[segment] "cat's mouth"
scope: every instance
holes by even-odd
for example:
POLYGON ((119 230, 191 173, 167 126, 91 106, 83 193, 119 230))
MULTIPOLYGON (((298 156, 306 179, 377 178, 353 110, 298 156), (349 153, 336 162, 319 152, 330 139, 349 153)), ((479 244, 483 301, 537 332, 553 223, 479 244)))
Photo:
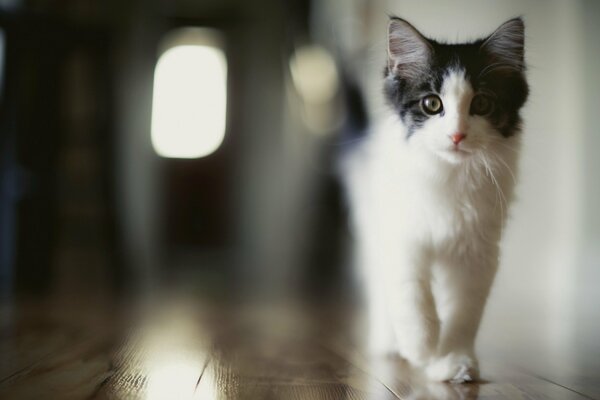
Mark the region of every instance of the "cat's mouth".
POLYGON ((471 154, 472 152, 471 150, 467 149, 466 150, 464 146, 459 146, 455 145, 453 146, 449 146, 443 149, 442 152, 446 154, 464 155, 465 156, 471 154))
POLYGON ((452 153, 463 154, 471 154, 471 151, 470 151, 458 146, 452 146, 448 151, 452 153))
POLYGON ((472 151, 458 146, 454 146, 452 147, 448 147, 441 150, 437 151, 438 156, 447 161, 454 163, 458 163, 468 158, 472 155, 472 151))

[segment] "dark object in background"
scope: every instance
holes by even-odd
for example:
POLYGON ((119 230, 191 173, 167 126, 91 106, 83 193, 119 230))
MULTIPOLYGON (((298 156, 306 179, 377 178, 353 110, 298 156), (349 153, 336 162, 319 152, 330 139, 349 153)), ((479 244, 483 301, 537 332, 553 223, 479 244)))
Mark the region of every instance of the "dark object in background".
POLYGON ((62 268, 80 269, 83 274, 92 274, 95 263, 119 272, 114 237, 116 233, 114 213, 112 177, 113 159, 111 71, 109 61, 111 39, 108 31, 98 27, 77 26, 61 18, 44 14, 21 12, 1 12, 0 25, 5 37, 5 66, 0 121, 0 143, 2 187, 0 205, 1 216, 12 216, 11 220, 3 220, 0 244, 2 253, 0 270, 3 287, 9 288, 13 279, 16 289, 43 293, 52 284, 56 274, 55 267, 59 261, 62 268))

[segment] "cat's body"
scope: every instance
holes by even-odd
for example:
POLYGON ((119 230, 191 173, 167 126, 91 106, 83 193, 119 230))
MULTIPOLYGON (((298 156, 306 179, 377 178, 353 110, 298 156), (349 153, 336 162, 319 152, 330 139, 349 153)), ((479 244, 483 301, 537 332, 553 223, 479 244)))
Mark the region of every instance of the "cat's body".
POLYGON ((425 369, 431 379, 467 381, 477 378, 478 370, 473 343, 498 264, 500 238, 514 190, 520 139, 519 111, 528 96, 523 71, 523 24, 519 18, 507 22, 487 39, 464 45, 445 45, 426 39, 408 23, 399 19, 392 19, 389 29, 389 57, 385 80, 385 94, 393 112, 388 119, 373 128, 365 139, 346 153, 341 163, 357 242, 357 260, 362 270, 369 304, 371 349, 397 351, 412 363, 425 369))

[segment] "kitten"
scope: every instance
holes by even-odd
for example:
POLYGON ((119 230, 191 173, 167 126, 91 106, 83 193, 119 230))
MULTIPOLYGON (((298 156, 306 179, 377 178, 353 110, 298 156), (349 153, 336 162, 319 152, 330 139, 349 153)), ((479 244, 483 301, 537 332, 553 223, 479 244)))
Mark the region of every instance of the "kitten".
POLYGON ((413 364, 423 368, 431 380, 464 382, 478 379, 478 364, 474 351, 474 343, 481 317, 499 262, 499 243, 513 194, 520 142, 521 119, 519 113, 528 96, 524 60, 524 24, 520 18, 508 20, 487 38, 464 44, 443 44, 426 38, 407 22, 398 18, 391 18, 388 32, 388 58, 385 70, 384 93, 391 110, 389 118, 371 129, 368 135, 344 154, 341 165, 357 243, 358 262, 363 268, 370 319, 370 343, 375 350, 395 350, 413 364))

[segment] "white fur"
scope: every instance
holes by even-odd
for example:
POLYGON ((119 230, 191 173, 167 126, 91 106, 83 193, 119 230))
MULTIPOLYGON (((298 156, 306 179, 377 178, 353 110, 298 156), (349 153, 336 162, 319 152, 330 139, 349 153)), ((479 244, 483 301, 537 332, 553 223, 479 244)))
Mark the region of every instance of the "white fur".
POLYGON ((454 71, 445 80, 440 94, 444 107, 444 113, 432 117, 407 140, 405 128, 397 116, 391 116, 371 133, 367 139, 347 154, 341 166, 352 214, 353 227, 357 242, 357 259, 362 271, 369 307, 371 348, 377 351, 397 351, 415 365, 424 367, 429 377, 438 380, 468 381, 477 377, 478 369, 474 351, 474 342, 483 310, 498 264, 499 242, 508 206, 512 198, 519 145, 518 134, 505 139, 483 117, 469 115, 469 105, 474 95, 473 90, 461 71, 454 71), (449 136, 456 132, 467 133, 457 152, 449 136))

